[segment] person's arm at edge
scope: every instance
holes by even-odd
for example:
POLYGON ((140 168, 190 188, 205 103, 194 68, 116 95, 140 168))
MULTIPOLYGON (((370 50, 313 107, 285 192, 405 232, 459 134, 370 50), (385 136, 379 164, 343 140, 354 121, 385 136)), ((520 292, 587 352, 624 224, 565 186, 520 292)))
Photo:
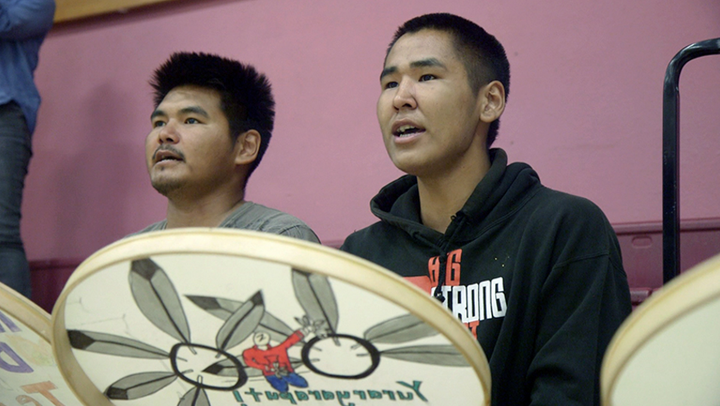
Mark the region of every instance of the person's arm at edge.
POLYGON ((38 36, 47 32, 52 27, 55 10, 55 4, 54 0, 24 0, 18 1, 4 0, 0 0, 0 39, 9 40, 21 40, 38 36))

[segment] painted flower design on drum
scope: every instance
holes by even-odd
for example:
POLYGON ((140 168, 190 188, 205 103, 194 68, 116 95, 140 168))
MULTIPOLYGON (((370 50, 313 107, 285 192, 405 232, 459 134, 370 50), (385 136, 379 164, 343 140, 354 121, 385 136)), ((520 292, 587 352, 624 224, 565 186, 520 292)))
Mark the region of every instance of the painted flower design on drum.
POLYGON ((168 361, 172 371, 156 371, 135 373, 124 377, 111 384, 104 392, 109 399, 129 400, 141 398, 153 394, 180 379, 194 386, 180 398, 178 406, 210 405, 206 390, 232 391, 247 383, 248 377, 242 361, 228 351, 242 342, 258 327, 265 312, 262 295, 259 291, 229 315, 217 333, 214 347, 191 342, 191 331, 179 295, 165 272, 150 257, 132 261, 129 276, 129 284, 136 304, 146 318, 160 330, 179 341, 168 350, 161 349, 133 339, 105 333, 79 330, 68 330, 69 340, 72 347, 81 350, 117 356, 150 359, 164 359, 168 361))
MULTIPOLYGON (((237 347, 253 334, 260 332, 267 334, 271 340, 282 342, 299 330, 293 329, 280 319, 267 312, 261 291, 257 291, 247 301, 209 296, 184 295, 195 305, 224 322, 216 333, 214 347, 191 341, 191 329, 182 304, 181 298, 167 274, 149 257, 130 262, 129 287, 137 307, 154 326, 177 341, 168 351, 134 339, 107 333, 82 330, 68 330, 69 343, 74 349, 114 356, 164 360, 170 365, 165 370, 133 373, 119 379, 107 387, 104 392, 108 398, 116 400, 133 400, 152 395, 180 379, 193 386, 179 399, 178 406, 211 406, 207 390, 232 391, 241 387, 251 378, 263 378, 263 370, 247 366, 237 347)), ((340 333, 338 329, 340 316, 335 295, 327 277, 292 268, 291 281, 296 298, 305 313, 302 318, 296 318, 303 332, 314 332, 316 337, 310 338, 302 334, 297 344, 302 346, 302 359, 290 358, 289 370, 304 366, 315 374, 336 379, 362 379, 372 374, 380 364, 381 358, 391 358, 402 361, 456 367, 468 367, 467 361, 451 344, 399 345, 439 334, 436 330, 410 313, 383 321, 366 329, 361 337, 340 333)))
MULTIPOLYGON (((339 332, 339 323, 340 315, 333 289, 327 277, 321 275, 292 269, 291 280, 296 298, 305 313, 303 324, 311 323, 319 327, 314 330, 316 336, 304 344, 301 352, 302 360, 295 361, 316 374, 337 379, 362 379, 372 374, 378 367, 382 358, 390 358, 401 361, 455 367, 469 367, 468 363, 455 347, 449 344, 427 344, 405 345, 414 341, 437 335, 439 332, 412 314, 406 314, 385 320, 366 329, 361 337, 339 332)), ((224 298, 188 295, 189 299, 198 306, 218 318, 226 320, 243 306, 244 302, 224 298)), ((274 340, 281 342, 292 333, 288 326, 284 329, 280 328, 282 322, 266 313, 258 329, 268 333, 274 340), (267 318, 275 319, 272 324, 267 318)), ((247 374, 251 374, 255 371, 250 367, 247 374)))

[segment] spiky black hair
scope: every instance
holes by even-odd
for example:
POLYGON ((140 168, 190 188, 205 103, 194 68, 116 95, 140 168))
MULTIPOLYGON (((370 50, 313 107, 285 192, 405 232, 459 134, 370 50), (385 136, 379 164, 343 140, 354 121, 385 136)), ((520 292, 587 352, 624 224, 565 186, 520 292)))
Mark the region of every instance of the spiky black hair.
MULTIPOLYGON (((503 46, 495 37, 473 22, 461 17, 447 13, 435 13, 420 16, 409 20, 399 27, 388 47, 386 57, 399 38, 406 34, 415 33, 424 29, 431 29, 449 33, 452 36, 456 53, 465 66, 471 87, 476 94, 482 86, 494 80, 500 81, 505 89, 505 98, 509 93, 510 71, 509 62, 503 46)), ((489 126, 486 145, 489 148, 497 137, 499 126, 499 118, 489 126)))
POLYGON ((231 136, 235 139, 242 133, 252 129, 258 131, 261 137, 261 141, 257 157, 249 167, 248 177, 259 164, 268 146, 273 130, 275 113, 274 109, 275 105, 270 82, 264 74, 258 72, 253 66, 212 54, 189 52, 176 52, 155 71, 150 83, 154 91, 154 103, 156 108, 171 90, 179 86, 190 85, 217 90, 220 94, 222 109, 229 123, 231 136))

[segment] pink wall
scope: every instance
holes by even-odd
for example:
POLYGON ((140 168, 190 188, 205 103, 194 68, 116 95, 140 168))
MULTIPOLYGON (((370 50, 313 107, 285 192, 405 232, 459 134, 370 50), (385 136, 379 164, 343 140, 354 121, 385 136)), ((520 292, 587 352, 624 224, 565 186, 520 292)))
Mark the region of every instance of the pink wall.
MULTIPOLYGON (((373 221, 367 203, 380 187, 400 174, 388 160, 377 129, 375 106, 384 50, 395 28, 405 20, 425 12, 447 11, 463 15, 483 25, 503 42, 510 57, 512 75, 511 94, 497 145, 507 149, 510 160, 531 162, 548 186, 590 198, 602 208, 614 224, 661 220, 661 124, 662 86, 665 68, 674 54, 689 43, 720 36, 720 4, 715 0, 654 0, 586 2, 550 0, 528 7, 528 1, 433 1, 393 2, 374 0, 199 0, 187 1, 54 27, 43 48, 36 78, 44 99, 34 140, 35 153, 28 176, 24 207, 23 232, 30 259, 84 257, 125 235, 164 217, 165 201, 149 185, 143 162, 143 139, 149 129, 150 91, 147 80, 151 73, 173 50, 212 51, 251 63, 267 74, 274 85, 278 112, 273 141, 263 163, 250 180, 248 199, 294 213, 313 227, 325 243, 333 243, 373 221)), ((682 214, 684 218, 719 217, 720 157, 720 57, 706 57, 689 63, 682 76, 682 214)))

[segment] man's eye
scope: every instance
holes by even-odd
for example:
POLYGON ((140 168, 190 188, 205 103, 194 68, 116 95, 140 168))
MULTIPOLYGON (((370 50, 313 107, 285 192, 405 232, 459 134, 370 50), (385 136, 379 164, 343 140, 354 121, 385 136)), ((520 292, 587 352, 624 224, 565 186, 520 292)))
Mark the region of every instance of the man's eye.
POLYGON ((196 124, 200 123, 200 121, 194 118, 188 118, 184 121, 188 124, 196 124))
POLYGON ((422 75, 419 80, 422 82, 423 81, 427 81, 436 79, 436 76, 429 74, 424 74, 426 75, 422 75))
POLYGON ((394 88, 398 86, 398 83, 396 82, 389 82, 384 85, 384 89, 394 88))
POLYGON ((152 125, 153 128, 161 127, 165 125, 165 122, 163 121, 158 120, 153 122, 152 125))

